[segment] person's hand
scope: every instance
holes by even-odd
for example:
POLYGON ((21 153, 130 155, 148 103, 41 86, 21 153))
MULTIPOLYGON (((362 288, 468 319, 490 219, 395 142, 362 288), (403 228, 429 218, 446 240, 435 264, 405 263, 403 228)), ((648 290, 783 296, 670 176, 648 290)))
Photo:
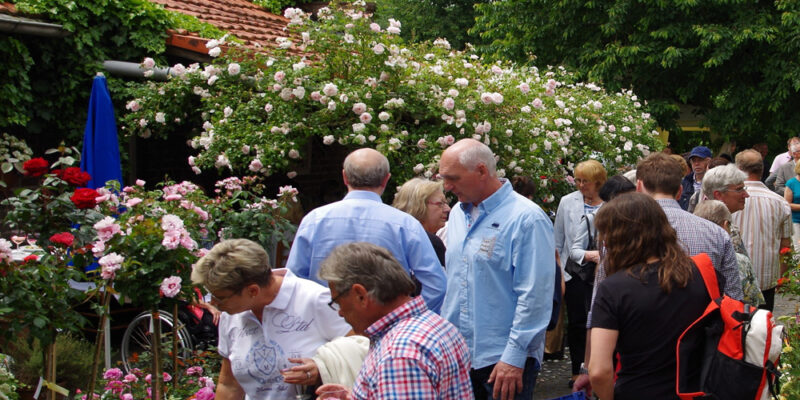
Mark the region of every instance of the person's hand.
POLYGON ((590 262, 599 263, 600 259, 598 250, 589 250, 584 253, 584 261, 590 262))
POLYGON ((199 307, 208 310, 212 315, 214 325, 218 325, 221 313, 218 308, 213 305, 209 303, 204 301, 202 298, 198 298, 194 303, 199 307))
POLYGON ((511 365, 500 361, 494 366, 489 378, 488 383, 493 384, 493 398, 501 400, 513 400, 516 394, 521 392, 523 387, 523 369, 511 365))
POLYGON ((583 390, 585 391, 587 398, 592 398, 592 388, 590 380, 588 374, 579 374, 574 383, 572 388, 573 392, 577 392, 583 390))
POLYGON ((346 386, 338 384, 324 384, 318 388, 315 392, 319 397, 317 399, 332 399, 349 400, 353 398, 350 395, 349 390, 346 386))
POLYGON ((313 360, 309 358, 291 358, 287 359, 292 363, 299 364, 283 370, 281 372, 286 383, 293 384, 310 386, 319 384, 321 381, 318 368, 313 360))

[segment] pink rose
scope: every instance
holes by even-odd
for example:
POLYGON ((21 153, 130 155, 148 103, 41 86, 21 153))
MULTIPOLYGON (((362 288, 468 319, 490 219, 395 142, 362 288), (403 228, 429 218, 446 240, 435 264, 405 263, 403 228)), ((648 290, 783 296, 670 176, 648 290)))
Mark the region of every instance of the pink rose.
MULTIPOLYGON (((175 276, 171 276, 163 280, 160 286, 160 292, 165 296, 171 298, 175 297, 179 293, 181 289, 181 284, 182 278, 175 276)), ((167 381, 166 378, 168 376, 165 376, 165 381, 167 381)))
POLYGON ((197 393, 196 391, 195 398, 197 400, 214 400, 215 396, 213 389, 212 389, 208 387, 202 387, 197 393))

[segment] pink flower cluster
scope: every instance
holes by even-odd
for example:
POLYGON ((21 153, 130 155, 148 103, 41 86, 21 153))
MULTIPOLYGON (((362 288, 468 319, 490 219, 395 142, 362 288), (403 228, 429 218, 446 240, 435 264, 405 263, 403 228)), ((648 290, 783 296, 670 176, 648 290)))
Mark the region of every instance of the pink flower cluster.
POLYGON ((171 214, 166 214, 162 219, 162 228, 164 232, 164 237, 161 244, 168 249, 173 250, 181 246, 189 250, 193 250, 197 248, 197 243, 190 237, 189 232, 185 229, 183 221, 178 216, 171 214))
POLYGON ((114 252, 112 252, 100 258, 98 261, 101 267, 101 275, 103 279, 110 280, 115 278, 116 271, 117 271, 121 268, 125 258, 114 252))
POLYGON ((121 234, 121 229, 119 224, 117 224, 115 219, 111 216, 107 216, 93 225, 94 229, 97 231, 98 239, 103 242, 110 240, 116 234, 121 234))

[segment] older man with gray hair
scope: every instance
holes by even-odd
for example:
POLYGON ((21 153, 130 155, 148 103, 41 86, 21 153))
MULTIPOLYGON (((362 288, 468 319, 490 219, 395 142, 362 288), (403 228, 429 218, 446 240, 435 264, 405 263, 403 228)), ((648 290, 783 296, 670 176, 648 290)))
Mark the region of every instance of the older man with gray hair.
POLYGON ((326 284, 325 280, 316 276, 320 264, 337 245, 359 241, 373 243, 389 250, 408 273, 414 276, 421 284, 421 294, 430 309, 436 312, 440 310, 444 295, 446 279, 433 247, 421 223, 408 214, 383 203, 381 198, 390 177, 388 159, 375 149, 363 148, 351 152, 344 161, 342 175, 349 192, 344 199, 315 209, 304 217, 295 236, 286 267, 298 276, 326 284))
POLYGON ((330 304, 352 326, 355 332, 370 337, 371 346, 350 393, 341 385, 323 385, 316 392, 322 397, 325 392, 339 391, 338 399, 411 399, 472 400, 472 389, 469 376, 470 354, 463 337, 451 323, 429 310, 422 299, 410 297, 416 287, 395 258, 384 248, 365 242, 338 245, 322 263, 319 272, 320 277, 328 282, 332 297, 330 304))
POLYGON ((444 188, 458 196, 459 203, 452 208, 447 225, 446 257, 448 286, 441 315, 455 325, 464 336, 473 356, 473 369, 470 374, 476 399, 531 399, 543 355, 546 328, 550 318, 555 276, 555 250, 553 226, 549 218, 538 205, 514 191, 510 182, 497 176, 495 156, 489 147, 474 139, 462 139, 443 152, 439 165, 439 173, 444 182, 444 188))

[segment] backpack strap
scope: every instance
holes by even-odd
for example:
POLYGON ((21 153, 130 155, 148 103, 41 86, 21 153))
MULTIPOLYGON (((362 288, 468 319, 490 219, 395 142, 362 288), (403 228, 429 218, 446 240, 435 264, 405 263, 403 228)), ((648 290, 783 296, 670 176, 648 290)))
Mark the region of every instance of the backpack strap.
POLYGON ((700 253, 691 257, 701 274, 709 294, 712 300, 716 299, 720 297, 720 292, 715 270, 712 261, 706 253, 700 253))

